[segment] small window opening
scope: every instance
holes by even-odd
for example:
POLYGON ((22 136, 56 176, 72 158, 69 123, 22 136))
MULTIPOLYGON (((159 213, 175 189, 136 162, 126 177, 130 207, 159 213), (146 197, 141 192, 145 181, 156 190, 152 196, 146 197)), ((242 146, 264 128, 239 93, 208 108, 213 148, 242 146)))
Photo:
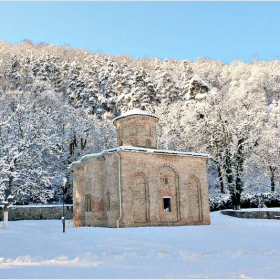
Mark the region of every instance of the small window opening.
POLYGON ((91 212, 91 195, 86 195, 85 200, 85 211, 87 212, 91 212))
POLYGON ((164 183, 167 184, 168 184, 168 178, 166 176, 164 179, 164 183))
POLYGON ((123 146, 123 141, 120 141, 120 144, 118 145, 123 146))
POLYGON ((164 212, 171 212, 172 208, 171 210, 171 199, 169 196, 168 198, 164 197, 163 200, 164 212))

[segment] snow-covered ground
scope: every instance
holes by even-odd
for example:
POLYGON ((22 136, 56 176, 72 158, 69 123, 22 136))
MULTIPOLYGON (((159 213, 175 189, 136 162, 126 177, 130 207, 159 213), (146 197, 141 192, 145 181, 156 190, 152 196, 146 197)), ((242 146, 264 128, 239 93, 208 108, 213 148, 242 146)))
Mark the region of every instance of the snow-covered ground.
POLYGON ((59 220, 21 221, 9 222, 7 230, 2 229, 2 221, 0 225, 0 278, 92 278, 280 278, 280 220, 268 220, 240 219, 222 215, 217 211, 211 214, 212 224, 208 226, 154 227, 109 229, 105 228, 66 228, 66 233, 62 233, 62 224, 59 220))

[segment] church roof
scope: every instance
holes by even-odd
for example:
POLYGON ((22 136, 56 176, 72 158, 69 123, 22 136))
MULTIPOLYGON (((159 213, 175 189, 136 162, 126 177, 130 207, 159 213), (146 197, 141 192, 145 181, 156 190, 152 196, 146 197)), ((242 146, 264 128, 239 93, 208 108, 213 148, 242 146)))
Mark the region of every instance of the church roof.
POLYGON ((101 156, 107 153, 109 153, 121 151, 125 151, 142 152, 158 154, 175 155, 184 156, 199 157, 208 158, 209 156, 208 154, 191 152, 184 152, 168 150, 161 150, 155 149, 145 148, 130 146, 121 146, 114 148, 102 151, 102 152, 90 154, 84 156, 78 161, 74 162, 70 165, 70 169, 72 165, 81 163, 84 159, 101 156))
POLYGON ((117 117, 113 120, 113 124, 116 120, 132 115, 144 115, 154 117, 158 119, 158 117, 153 114, 150 113, 146 111, 144 111, 138 108, 133 108, 135 109, 132 109, 122 114, 118 117, 117 117))

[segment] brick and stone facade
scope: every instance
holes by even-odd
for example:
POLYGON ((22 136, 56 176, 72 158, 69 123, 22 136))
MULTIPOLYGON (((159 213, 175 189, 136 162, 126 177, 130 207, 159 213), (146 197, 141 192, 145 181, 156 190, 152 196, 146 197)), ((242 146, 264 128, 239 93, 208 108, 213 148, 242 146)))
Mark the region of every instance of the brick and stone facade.
POLYGON ((114 227, 160 226, 179 225, 191 225, 210 224, 210 214, 208 200, 208 191, 206 162, 207 154, 188 153, 164 150, 157 150, 156 131, 156 125, 158 118, 146 112, 134 109, 114 120, 114 124, 117 129, 117 142, 119 147, 101 152, 101 153, 84 156, 81 160, 72 164, 73 176, 73 221, 74 227, 87 226, 114 227))

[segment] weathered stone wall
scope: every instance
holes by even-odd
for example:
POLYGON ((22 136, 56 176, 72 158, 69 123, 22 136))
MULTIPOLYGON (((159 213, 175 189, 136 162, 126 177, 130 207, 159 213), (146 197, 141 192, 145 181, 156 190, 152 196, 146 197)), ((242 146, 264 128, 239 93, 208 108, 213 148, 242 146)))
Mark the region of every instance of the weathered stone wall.
POLYGON ((118 159, 116 153, 106 153, 106 154, 94 157, 84 158, 82 162, 78 162, 72 165, 73 175, 73 202, 74 207, 73 212, 73 223, 75 227, 85 226, 116 227, 117 220, 119 216, 118 176, 118 159), (85 200, 88 195, 90 198, 90 210, 85 200))
POLYGON ((73 223, 74 227, 80 227, 85 225, 85 179, 86 175, 85 170, 85 164, 75 164, 72 166, 73 174, 73 223))
POLYGON ((123 213, 122 226, 140 226, 145 224, 145 216, 142 220, 136 217, 133 213, 146 212, 146 225, 165 225, 210 224, 210 220, 206 163, 206 159, 201 157, 154 153, 134 151, 121 151, 122 175, 122 189, 123 213), (142 176, 144 182, 139 181, 137 189, 142 189, 142 193, 136 194, 132 190, 134 184, 133 179, 137 175, 142 176), (171 212, 165 212, 163 205, 163 197, 170 197, 172 210, 171 212), (146 197, 146 211, 143 210, 143 202, 138 204, 138 210, 136 200, 143 201, 146 197), (165 184, 163 180, 167 180, 165 184))
MULTIPOLYGON (((119 161, 120 159, 117 152, 105 154, 106 163, 105 184, 104 192, 105 202, 105 208, 107 223, 107 227, 117 227, 117 221, 120 216, 120 210, 119 203, 120 199, 119 194, 119 168, 122 169, 121 164, 119 167, 119 161)), ((120 183, 121 185, 121 180, 120 183)))
POLYGON ((105 201, 104 192, 105 170, 105 161, 103 156, 98 156, 87 161, 85 167, 85 196, 90 196, 90 206, 85 212, 85 226, 106 226, 105 211, 105 201))
POLYGON ((279 219, 280 215, 280 212, 278 211, 269 211, 271 210, 263 211, 256 211, 258 210, 252 211, 233 210, 223 210, 220 212, 224 215, 226 215, 239 218, 244 218, 263 219, 279 219))
MULTIPOLYGON (((62 205, 54 205, 56 206, 48 205, 40 206, 36 205, 32 205, 18 206, 14 205, 9 207, 8 216, 9 214, 9 220, 11 221, 24 220, 40 220, 57 219, 61 219, 63 212, 62 205)), ((72 219, 73 215, 73 206, 71 205, 65 205, 64 211, 65 215, 65 219, 72 219)), ((3 221, 3 208, 0 208, 0 221, 3 221)))
POLYGON ((117 227, 117 219, 121 227, 172 225, 210 224, 210 218, 206 163, 206 158, 193 155, 176 154, 145 150, 124 150, 106 152, 102 155, 87 157, 80 162, 73 165, 74 179, 74 190, 73 194, 74 208, 74 226, 98 226, 117 227), (90 195, 91 208, 87 209, 85 200, 90 195), (167 208, 166 199, 170 204, 167 208))

